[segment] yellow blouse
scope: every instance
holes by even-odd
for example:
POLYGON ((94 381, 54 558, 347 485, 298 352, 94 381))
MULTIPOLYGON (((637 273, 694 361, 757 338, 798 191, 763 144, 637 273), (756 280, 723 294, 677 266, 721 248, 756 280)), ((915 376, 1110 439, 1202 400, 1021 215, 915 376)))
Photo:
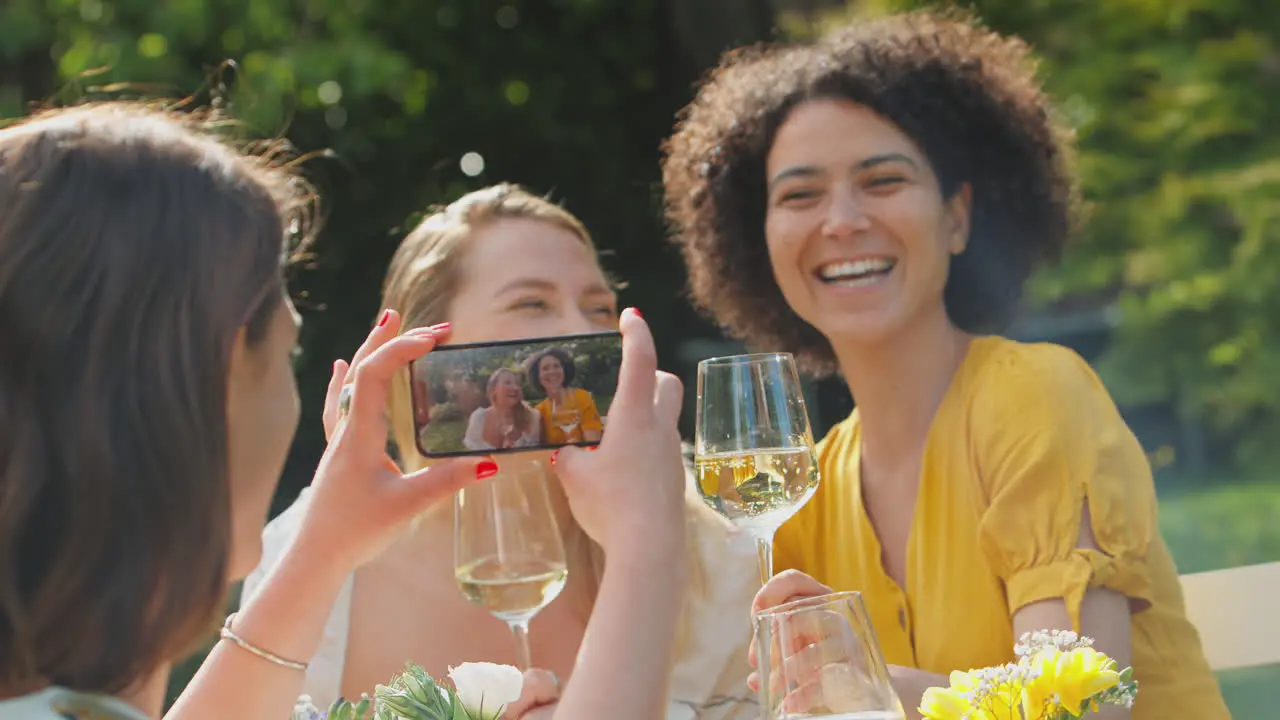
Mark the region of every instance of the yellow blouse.
POLYGON ((549 444, 561 444, 569 442, 578 442, 582 440, 584 431, 600 432, 604 427, 593 396, 587 390, 579 388, 565 388, 565 402, 552 408, 552 399, 546 398, 534 407, 541 414, 545 442, 549 444), (567 434, 562 427, 571 427, 567 434))
POLYGON ((1187 620, 1176 568, 1158 530, 1155 489, 1149 462, 1096 375, 1080 356, 1060 345, 1019 343, 996 336, 974 340, 932 421, 923 457, 919 491, 908 542, 906 588, 900 588, 882 568, 879 543, 863 509, 860 494, 858 412, 832 429, 819 446, 821 485, 814 497, 776 536, 776 569, 796 568, 840 591, 861 590, 887 662, 940 674, 1010 662, 1013 658, 1013 612, 1035 601, 1062 597, 1078 632, 1080 603, 1087 588, 1107 587, 1136 600, 1133 621, 1133 667, 1140 687, 1133 713, 1135 720, 1182 717, 1209 720, 1230 718, 1193 626, 1187 620), (1099 551, 1077 549, 1080 522, 1086 502, 1099 551))

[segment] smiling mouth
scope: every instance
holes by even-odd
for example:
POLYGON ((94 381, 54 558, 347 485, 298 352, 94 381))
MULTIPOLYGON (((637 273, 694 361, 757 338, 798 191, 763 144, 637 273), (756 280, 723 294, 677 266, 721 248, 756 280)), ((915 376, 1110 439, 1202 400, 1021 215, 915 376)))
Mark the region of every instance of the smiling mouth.
POLYGON ((858 287, 871 284, 888 275, 896 265, 896 260, 888 257, 875 257, 849 261, 838 261, 825 264, 819 267, 815 273, 816 277, 825 284, 840 287, 858 287))

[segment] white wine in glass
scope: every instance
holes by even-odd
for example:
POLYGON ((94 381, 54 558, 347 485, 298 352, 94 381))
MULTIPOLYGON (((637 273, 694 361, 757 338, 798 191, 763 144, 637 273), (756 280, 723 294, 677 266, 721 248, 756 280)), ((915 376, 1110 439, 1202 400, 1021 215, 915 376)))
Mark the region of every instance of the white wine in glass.
POLYGON ((790 353, 731 356, 704 360, 698 365, 695 443, 695 466, 698 489, 705 502, 740 528, 755 537, 759 553, 761 581, 766 583, 772 576, 772 547, 775 531, 810 499, 820 483, 815 450, 799 377, 790 353))
POLYGON ((580 411, 573 409, 557 409, 553 407, 552 417, 553 421, 564 434, 568 442, 574 441, 574 431, 579 427, 581 415, 580 411))
POLYGON ((568 576, 563 543, 547 489, 545 471, 537 461, 517 461, 514 466, 500 468, 499 473, 485 481, 465 488, 456 494, 454 537, 455 577, 463 595, 509 625, 516 639, 517 665, 523 671, 532 665, 527 635, 530 621, 562 591, 568 576))

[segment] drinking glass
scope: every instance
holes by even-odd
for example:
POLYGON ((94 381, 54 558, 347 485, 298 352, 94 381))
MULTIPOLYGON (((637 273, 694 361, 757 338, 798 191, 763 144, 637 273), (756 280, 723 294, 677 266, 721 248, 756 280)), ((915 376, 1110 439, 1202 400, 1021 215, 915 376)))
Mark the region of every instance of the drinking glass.
POLYGON ((799 720, 803 718, 825 718, 829 720, 904 720, 903 707, 891 684, 887 668, 859 592, 844 592, 793 601, 754 614, 756 654, 760 680, 760 700, 765 720, 799 720))
POLYGON ((580 411, 572 408, 568 409, 555 409, 553 405, 553 411, 552 415, 553 421, 565 435, 566 441, 570 442, 574 441, 574 431, 580 426, 580 411))
POLYGON ((801 386, 793 357, 788 353, 732 356, 705 360, 698 364, 695 442, 695 465, 699 492, 707 504, 756 539, 762 584, 771 579, 773 538, 776 530, 810 499, 818 487, 819 478, 814 443, 801 386))
POLYGON ((524 671, 532 666, 527 634, 532 617, 559 595, 567 580, 567 567, 562 539, 548 493, 546 474, 539 462, 527 461, 503 467, 493 477, 460 490, 455 496, 454 553, 455 577, 463 595, 508 624, 515 636, 518 668, 524 671))

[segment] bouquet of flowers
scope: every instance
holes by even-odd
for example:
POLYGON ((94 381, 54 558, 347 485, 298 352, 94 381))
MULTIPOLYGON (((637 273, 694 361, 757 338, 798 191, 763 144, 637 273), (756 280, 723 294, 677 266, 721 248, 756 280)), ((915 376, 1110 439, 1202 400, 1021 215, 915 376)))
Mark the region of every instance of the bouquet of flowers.
POLYGON ((466 663, 450 669, 449 676, 452 686, 440 684, 420 667, 411 663, 402 674, 392 679, 389 684, 376 686, 373 698, 364 695, 356 705, 341 698, 325 713, 316 708, 307 696, 301 696, 290 720, 438 720, 497 720, 507 704, 518 699, 523 688, 523 675, 514 667, 489 663, 466 663))
POLYGON ((1016 661, 1005 665, 951 674, 949 688, 931 688, 924 694, 919 711, 927 720, 1066 720, 1080 718, 1104 705, 1131 707, 1137 692, 1137 684, 1132 678, 1132 667, 1117 671, 1115 660, 1093 649, 1091 639, 1062 631, 1041 631, 1024 635, 1015 647, 1016 661))

